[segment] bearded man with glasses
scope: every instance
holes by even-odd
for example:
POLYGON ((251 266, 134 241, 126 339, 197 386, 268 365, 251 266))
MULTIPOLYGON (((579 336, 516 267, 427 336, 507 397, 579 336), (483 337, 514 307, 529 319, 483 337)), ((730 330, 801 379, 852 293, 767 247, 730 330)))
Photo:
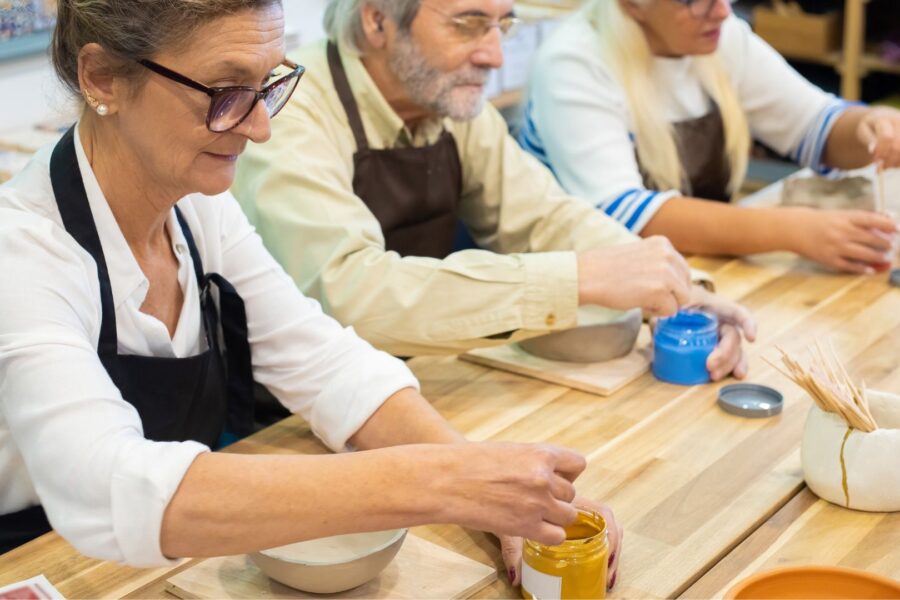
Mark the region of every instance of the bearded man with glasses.
POLYGON ((491 71, 503 65, 502 40, 517 28, 512 0, 331 0, 324 20, 329 39, 292 53, 291 59, 308 67, 305 82, 284 109, 268 144, 250 147, 239 163, 234 193, 270 249, 303 291, 319 299, 327 311, 381 349, 403 356, 450 353, 519 340, 575 326, 579 305, 602 306, 612 320, 622 310, 640 308, 652 315, 670 315, 683 305, 701 302, 714 307, 723 323, 723 344, 713 356, 709 368, 716 379, 745 372, 741 335, 753 336, 754 323, 746 311, 694 285, 686 262, 664 238, 640 240, 600 211, 562 191, 550 171, 518 147, 501 115, 484 101, 484 88, 491 71), (454 251, 454 240, 460 220, 482 250, 454 251))

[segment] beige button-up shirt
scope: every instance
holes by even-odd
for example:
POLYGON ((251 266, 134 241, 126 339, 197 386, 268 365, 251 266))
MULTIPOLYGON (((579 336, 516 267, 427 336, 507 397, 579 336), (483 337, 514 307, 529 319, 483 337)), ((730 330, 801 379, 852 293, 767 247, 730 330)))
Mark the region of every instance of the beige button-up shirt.
POLYGON ((626 229, 583 201, 569 196, 559 187, 550 171, 525 152, 510 138, 504 118, 490 105, 473 121, 432 120, 410 130, 386 101, 359 58, 342 50, 342 58, 372 148, 418 147, 435 142, 444 127, 456 138, 463 170, 463 189, 459 215, 482 250, 459 251, 444 259, 404 257, 387 250, 379 222, 353 190, 355 140, 332 82, 323 42, 298 51, 291 58, 308 69, 291 101, 272 122, 272 140, 262 145, 251 145, 239 162, 234 193, 272 252, 304 293, 319 300, 325 310, 379 348, 397 355, 452 353, 511 341, 576 325, 578 298, 576 252, 637 240, 626 229))

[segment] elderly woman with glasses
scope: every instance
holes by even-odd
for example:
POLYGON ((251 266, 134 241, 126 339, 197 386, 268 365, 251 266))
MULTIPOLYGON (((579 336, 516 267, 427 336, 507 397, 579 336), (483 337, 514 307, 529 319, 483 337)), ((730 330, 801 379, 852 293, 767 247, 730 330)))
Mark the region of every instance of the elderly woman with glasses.
POLYGON ((0 550, 7 550, 53 528, 85 554, 138 566, 164 564, 177 557, 240 553, 316 537, 437 522, 454 523, 558 544, 575 515, 573 481, 585 466, 582 456, 549 446, 466 443, 417 392, 417 382, 401 362, 374 349, 322 313, 317 303, 305 298, 266 251, 229 192, 237 159, 248 143, 268 140, 270 123, 293 92, 304 70, 284 58, 282 8, 278 0, 184 0, 158 3, 123 0, 67 0, 60 3, 52 57, 60 78, 85 103, 79 122, 54 146, 38 153, 22 173, 0 188, 0 550), (208 451, 249 430, 254 417, 251 389, 254 379, 305 420, 330 449, 363 451, 321 456, 219 454, 208 451))
POLYGON ((828 211, 805 208, 741 208, 729 204, 745 178, 751 142, 755 139, 802 165, 821 171, 862 167, 874 162, 883 167, 900 166, 900 111, 853 105, 822 91, 804 79, 732 13, 729 0, 591 0, 544 44, 536 62, 525 124, 519 138, 523 146, 549 165, 567 191, 581 196, 641 236, 666 235, 681 252, 738 255, 778 250, 792 251, 837 270, 868 274, 889 267, 896 226, 888 216, 860 210, 828 211))

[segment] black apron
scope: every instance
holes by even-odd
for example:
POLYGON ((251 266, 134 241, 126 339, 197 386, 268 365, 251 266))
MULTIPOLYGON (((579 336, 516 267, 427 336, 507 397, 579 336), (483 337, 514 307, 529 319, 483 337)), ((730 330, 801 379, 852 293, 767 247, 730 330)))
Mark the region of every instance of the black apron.
MULTIPOLYGON (((724 123, 719 108, 715 105, 707 115, 698 118, 673 123, 675 139, 681 163, 686 179, 681 190, 685 195, 702 199, 729 202, 731 195, 728 190, 731 174, 731 169, 726 150, 724 123)), ((645 175, 645 186, 649 188, 655 187, 645 175)))
POLYGON ((385 240, 386 249, 397 252, 402 256, 424 256, 443 259, 453 251, 458 219, 457 213, 462 193, 462 168, 455 139, 446 129, 435 144, 419 148, 370 149, 355 98, 352 91, 336 45, 329 42, 327 52, 330 70, 336 90, 346 112, 357 146, 357 151, 354 156, 353 192, 361 198, 380 224, 385 240))
MULTIPOLYGON (((214 448, 221 440, 249 434, 252 430, 253 414, 252 377, 246 318, 243 301, 233 287, 218 274, 205 274, 192 234, 179 209, 174 209, 189 248, 200 291, 202 318, 208 349, 201 354, 185 358, 154 357, 119 355, 114 301, 107 266, 76 158, 73 127, 63 137, 53 151, 50 166, 51 178, 56 201, 66 230, 96 261, 100 288, 102 318, 98 346, 98 355, 104 367, 126 401, 134 406, 140 417, 146 439, 157 441, 197 441, 214 448), (213 296, 212 285, 217 287, 221 309, 221 322, 213 296), (220 324, 222 337, 227 351, 224 356, 219 343, 220 324)), ((18 512, 0 516, 0 554, 49 531, 51 527, 41 506, 34 506, 18 512)))

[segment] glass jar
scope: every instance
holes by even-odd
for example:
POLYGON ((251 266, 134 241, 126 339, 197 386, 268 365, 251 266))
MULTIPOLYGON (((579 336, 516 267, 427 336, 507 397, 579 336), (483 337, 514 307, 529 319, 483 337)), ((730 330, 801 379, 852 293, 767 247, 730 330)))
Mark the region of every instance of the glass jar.
POLYGON ((521 592, 523 597, 529 600, 535 598, 540 600, 605 598, 608 567, 609 548, 606 523, 602 516, 593 512, 579 511, 575 522, 566 527, 566 540, 558 546, 548 546, 529 540, 524 540, 523 551, 521 592))

